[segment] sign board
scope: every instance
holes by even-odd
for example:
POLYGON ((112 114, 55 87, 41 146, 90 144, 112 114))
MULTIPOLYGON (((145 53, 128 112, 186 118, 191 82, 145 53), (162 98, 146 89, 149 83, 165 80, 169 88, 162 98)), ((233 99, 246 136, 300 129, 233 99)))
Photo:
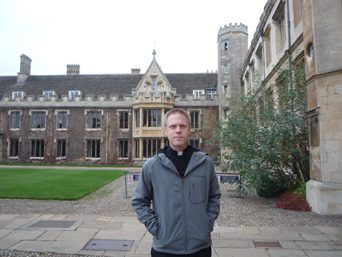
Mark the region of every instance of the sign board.
POLYGON ((217 173, 216 175, 219 183, 227 183, 231 184, 236 183, 241 183, 241 176, 240 174, 230 173, 217 173))

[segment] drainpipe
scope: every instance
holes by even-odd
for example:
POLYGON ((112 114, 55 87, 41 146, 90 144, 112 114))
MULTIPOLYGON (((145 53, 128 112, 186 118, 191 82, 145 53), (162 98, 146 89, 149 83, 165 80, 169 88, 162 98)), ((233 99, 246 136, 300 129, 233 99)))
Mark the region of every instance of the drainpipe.
POLYGON ((293 85, 292 74, 292 61, 291 44, 291 28, 290 13, 289 0, 286 0, 287 14, 287 23, 288 41, 288 64, 290 75, 290 84, 291 90, 293 85))

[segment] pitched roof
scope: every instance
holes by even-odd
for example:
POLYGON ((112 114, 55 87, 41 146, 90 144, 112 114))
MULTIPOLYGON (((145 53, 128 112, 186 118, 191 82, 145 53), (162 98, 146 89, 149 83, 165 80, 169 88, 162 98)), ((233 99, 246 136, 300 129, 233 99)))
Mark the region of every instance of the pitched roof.
MULTIPOLYGON (((108 96, 113 95, 130 95, 132 91, 136 87, 143 76, 143 74, 109 74, 105 75, 56 75, 42 76, 36 75, 28 77, 24 84, 17 84, 17 76, 0 76, 0 100, 5 96, 10 97, 13 91, 23 91, 27 95, 32 95, 35 97, 42 95, 42 91, 54 90, 59 98, 63 95, 68 95, 68 90, 81 90, 82 96, 89 95, 104 95, 108 96)), ((217 84, 217 73, 171 73, 165 75, 169 81, 176 89, 178 94, 192 94, 192 90, 197 89, 203 89, 216 88, 217 84)))

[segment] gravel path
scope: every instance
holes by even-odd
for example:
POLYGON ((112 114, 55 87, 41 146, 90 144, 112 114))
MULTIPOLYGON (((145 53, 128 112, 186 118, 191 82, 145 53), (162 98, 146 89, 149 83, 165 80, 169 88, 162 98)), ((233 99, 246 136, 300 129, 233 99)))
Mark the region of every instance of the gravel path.
MULTIPOLYGON (((122 177, 80 200, 74 201, 21 200, 0 199, 0 213, 7 214, 68 214, 91 215, 116 216, 136 216, 131 206, 131 196, 135 186, 135 182, 128 183, 126 198, 125 179, 122 177)), ((275 200, 262 198, 255 196, 251 196, 243 198, 238 198, 234 197, 232 191, 227 188, 228 184, 220 184, 222 193, 221 204, 221 212, 216 224, 223 226, 230 226, 234 227, 241 226, 296 226, 313 225, 336 226, 341 226, 342 222, 342 216, 323 216, 308 212, 291 211, 275 208, 275 200)))

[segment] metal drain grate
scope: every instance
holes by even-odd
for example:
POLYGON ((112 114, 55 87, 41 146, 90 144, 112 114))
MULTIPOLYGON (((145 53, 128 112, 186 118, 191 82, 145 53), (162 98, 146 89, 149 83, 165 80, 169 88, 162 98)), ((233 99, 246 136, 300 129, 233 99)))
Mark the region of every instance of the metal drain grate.
POLYGON ((254 242, 254 246, 257 248, 280 248, 281 246, 278 241, 274 241, 276 242, 254 242))
POLYGON ((69 228, 77 221, 71 221, 53 220, 41 220, 29 226, 31 228, 69 228))
POLYGON ((132 240, 120 240, 100 239, 91 239, 83 248, 83 250, 88 250, 115 251, 128 251, 130 250, 132 246, 134 241, 132 240))

